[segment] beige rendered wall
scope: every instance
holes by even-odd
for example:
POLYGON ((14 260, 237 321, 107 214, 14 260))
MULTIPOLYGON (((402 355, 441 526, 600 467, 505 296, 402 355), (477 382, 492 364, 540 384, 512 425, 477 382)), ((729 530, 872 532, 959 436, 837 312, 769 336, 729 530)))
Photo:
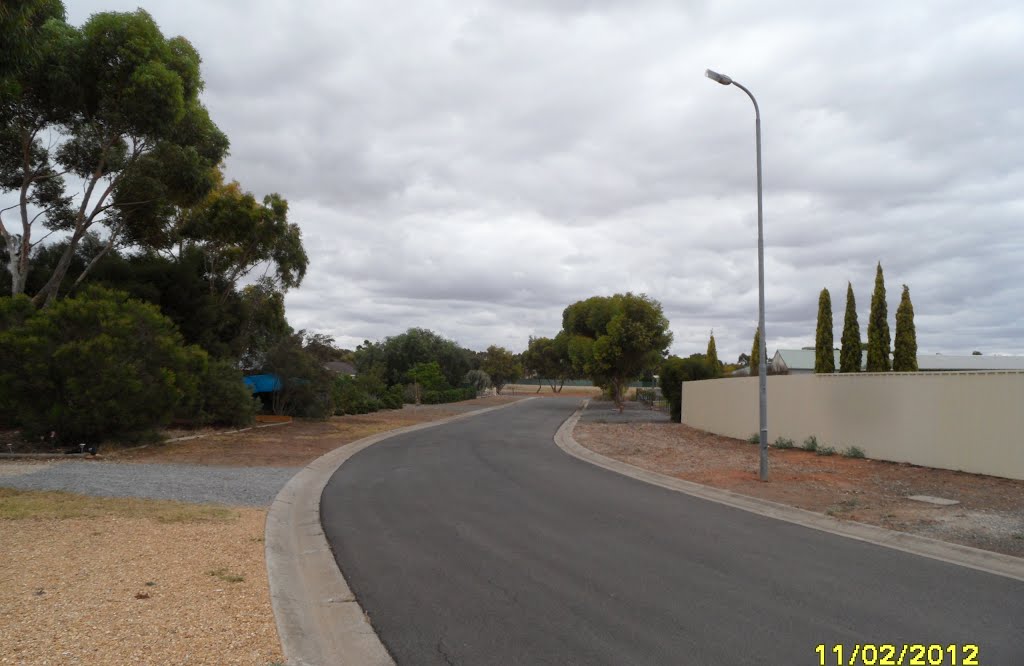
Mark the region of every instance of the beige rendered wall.
MULTIPOLYGON (((978 372, 948 373, 875 373, 768 376, 768 431, 770 442, 781 436, 792 439, 798 447, 808 435, 816 435, 821 445, 835 447, 838 452, 852 445, 861 448, 869 458, 1020 479, 1024 479, 1024 372, 978 372)), ((683 382, 682 422, 704 431, 745 439, 758 431, 758 377, 683 382)))

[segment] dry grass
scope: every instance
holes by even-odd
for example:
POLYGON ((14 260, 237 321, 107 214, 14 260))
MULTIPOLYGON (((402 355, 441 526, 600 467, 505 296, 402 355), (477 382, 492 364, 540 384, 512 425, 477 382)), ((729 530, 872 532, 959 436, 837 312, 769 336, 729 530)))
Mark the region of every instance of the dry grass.
POLYGON ((222 523, 237 520, 240 514, 235 510, 224 507, 190 504, 180 502, 127 498, 112 498, 94 497, 56 491, 22 491, 0 487, 0 520, 50 519, 55 520, 114 517, 127 518, 146 518, 161 523, 222 523))

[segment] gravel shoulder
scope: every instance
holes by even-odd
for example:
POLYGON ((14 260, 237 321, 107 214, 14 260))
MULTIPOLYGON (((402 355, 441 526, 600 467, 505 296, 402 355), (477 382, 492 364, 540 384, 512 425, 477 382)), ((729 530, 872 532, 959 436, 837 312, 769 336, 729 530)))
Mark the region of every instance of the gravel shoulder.
POLYGON ((600 454, 658 473, 849 520, 1024 558, 1024 482, 1014 480, 872 460, 820 455, 799 449, 769 449, 770 482, 758 481, 758 447, 744 441, 710 434, 681 424, 662 422, 605 422, 592 416, 578 423, 572 435, 580 444, 600 454), (950 506, 938 506, 907 499, 918 494, 946 498, 960 502, 950 506))

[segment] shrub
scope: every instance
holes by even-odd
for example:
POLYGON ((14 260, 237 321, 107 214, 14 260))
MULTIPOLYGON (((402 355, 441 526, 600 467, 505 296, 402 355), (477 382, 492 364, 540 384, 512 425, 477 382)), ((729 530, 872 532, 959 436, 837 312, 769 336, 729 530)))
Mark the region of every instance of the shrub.
POLYGON ((835 454, 835 448, 830 446, 819 446, 816 451, 817 455, 822 456, 831 456, 835 454))
POLYGON ((402 409, 404 402, 404 388, 400 385, 395 385, 388 388, 382 395, 380 399, 381 409, 402 409))
POLYGON ((812 435, 805 439, 803 444, 803 448, 808 451, 817 451, 819 446, 816 436, 812 435))
POLYGON ((128 294, 92 287, 74 298, 63 299, 43 310, 29 314, 11 298, 0 310, 0 404, 6 405, 30 438, 54 430, 60 443, 94 442, 144 432, 166 425, 178 409, 195 402, 208 361, 206 353, 198 347, 186 347, 175 326, 155 306, 128 299, 128 294))
POLYGON ((710 366, 702 355, 694 355, 687 358, 671 357, 664 362, 660 371, 659 380, 663 395, 670 405, 670 417, 673 422, 681 422, 681 412, 682 382, 715 378, 717 370, 710 366))
POLYGON ((484 370, 475 369, 467 372, 463 379, 463 384, 472 387, 478 394, 491 387, 492 383, 489 375, 484 370))
POLYGON ((217 424, 235 426, 245 426, 251 424, 257 409, 257 401, 253 399, 249 389, 242 380, 242 373, 236 366, 226 359, 211 359, 201 377, 194 408, 188 413, 181 415, 186 419, 198 424, 217 424))
POLYGON ((755 444, 755 445, 760 443, 760 437, 759 433, 753 433, 747 438, 747 442, 751 444, 755 444))
POLYGON ((865 454, 863 450, 855 446, 851 446, 843 451, 842 455, 846 457, 853 458, 865 458, 865 454))
POLYGON ((794 448, 794 442, 792 439, 784 438, 780 436, 775 441, 773 445, 775 448, 782 449, 790 449, 794 448))

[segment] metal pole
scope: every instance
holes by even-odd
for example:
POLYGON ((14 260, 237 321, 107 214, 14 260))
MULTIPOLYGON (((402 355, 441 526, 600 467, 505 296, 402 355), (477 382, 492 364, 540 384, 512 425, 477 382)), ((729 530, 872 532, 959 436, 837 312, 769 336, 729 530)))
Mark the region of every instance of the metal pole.
POLYGON ((767 456, 768 442, 767 419, 767 352, 765 328, 764 248, 763 229, 762 180, 760 114, 756 99, 747 88, 734 80, 730 82, 745 92, 750 98, 754 106, 755 116, 758 228, 758 255, 760 360, 759 367, 759 402, 760 454, 759 477, 761 481, 768 481, 768 460, 767 456))

